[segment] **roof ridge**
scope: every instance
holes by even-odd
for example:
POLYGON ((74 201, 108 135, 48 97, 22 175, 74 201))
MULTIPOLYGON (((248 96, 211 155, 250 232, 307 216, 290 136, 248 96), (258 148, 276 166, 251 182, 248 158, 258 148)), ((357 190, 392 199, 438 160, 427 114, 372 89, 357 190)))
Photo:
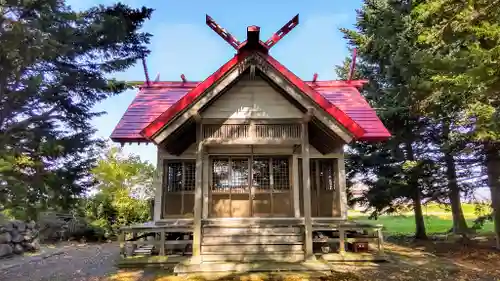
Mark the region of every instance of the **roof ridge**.
MULTIPOLYGON (((350 81, 344 80, 325 80, 311 81, 301 80, 305 83, 312 87, 360 87, 366 83, 366 80, 354 80, 350 81)), ((140 89, 155 89, 176 88, 193 88, 204 81, 191 81, 187 82, 179 81, 158 81, 149 83, 152 83, 148 86, 144 85, 139 86, 140 89)))

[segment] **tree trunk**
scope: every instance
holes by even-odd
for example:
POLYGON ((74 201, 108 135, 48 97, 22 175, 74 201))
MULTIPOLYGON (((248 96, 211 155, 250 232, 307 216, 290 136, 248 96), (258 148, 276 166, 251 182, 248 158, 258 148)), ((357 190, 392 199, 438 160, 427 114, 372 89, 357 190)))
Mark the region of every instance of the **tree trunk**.
POLYGON ((451 205, 452 214, 453 222, 453 233, 458 234, 464 234, 468 233, 468 229, 466 221, 463 212, 461 204, 460 192, 456 176, 456 169, 455 162, 453 156, 449 153, 445 153, 445 161, 447 170, 446 174, 448 183, 448 194, 451 205))
POLYGON ((460 191, 457 180, 456 167, 454 158, 450 147, 449 146, 449 140, 450 126, 449 122, 443 122, 443 141, 445 142, 442 147, 442 151, 444 154, 444 158, 446 166, 446 173, 448 185, 448 194, 451 205, 453 224, 453 233, 458 234, 466 234, 468 230, 467 224, 464 216, 461 204, 460 191))
POLYGON ((485 151, 486 161, 486 166, 488 178, 488 184, 490 188, 491 194, 492 206, 493 210, 494 230, 496 237, 496 248, 500 250, 500 151, 500 145, 492 143, 486 143, 484 147, 485 151))
MULTIPOLYGON (((418 184, 418 180, 416 175, 414 171, 410 172, 410 177, 409 181, 410 185, 413 190, 413 194, 412 198, 414 207, 415 225, 416 229, 415 234, 416 239, 426 240, 427 238, 423 213, 422 209, 421 196, 421 192, 418 184)), ((414 153, 411 142, 407 142, 406 144, 407 156, 408 161, 415 161, 414 153)))
POLYGON ((424 218, 422 208, 420 191, 417 185, 415 188, 415 192, 413 200, 414 202, 414 207, 415 223, 416 227, 415 236, 416 239, 426 240, 427 238, 424 218))

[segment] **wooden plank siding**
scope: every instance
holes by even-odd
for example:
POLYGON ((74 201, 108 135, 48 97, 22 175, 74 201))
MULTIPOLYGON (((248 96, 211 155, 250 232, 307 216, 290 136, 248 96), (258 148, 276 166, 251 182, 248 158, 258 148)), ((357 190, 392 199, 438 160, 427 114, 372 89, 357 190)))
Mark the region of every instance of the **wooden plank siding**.
POLYGON ((244 119, 250 118, 251 119, 257 118, 268 119, 293 118, 301 118, 303 114, 297 107, 292 104, 281 94, 269 85, 270 84, 258 76, 253 80, 249 79, 249 76, 245 76, 233 86, 225 93, 213 102, 205 111, 201 113, 202 118, 244 119))
POLYGON ((260 226, 233 227, 227 226, 223 227, 213 226, 205 226, 202 241, 202 258, 204 262, 217 261, 236 261, 241 262, 262 260, 299 261, 304 259, 304 251, 303 247, 304 241, 304 237, 301 226, 291 224, 287 227, 276 227, 271 224, 265 224, 260 226))

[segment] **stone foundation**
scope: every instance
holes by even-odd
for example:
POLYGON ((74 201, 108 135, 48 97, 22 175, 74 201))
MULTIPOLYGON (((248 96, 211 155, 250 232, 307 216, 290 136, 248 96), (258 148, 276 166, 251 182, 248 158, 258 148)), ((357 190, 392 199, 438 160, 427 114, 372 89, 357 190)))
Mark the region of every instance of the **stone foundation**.
POLYGON ((0 228, 0 257, 6 257, 15 254, 22 254, 25 252, 33 252, 39 250, 40 246, 38 238, 38 229, 34 221, 29 222, 25 222, 14 220, 1 223, 0 228))

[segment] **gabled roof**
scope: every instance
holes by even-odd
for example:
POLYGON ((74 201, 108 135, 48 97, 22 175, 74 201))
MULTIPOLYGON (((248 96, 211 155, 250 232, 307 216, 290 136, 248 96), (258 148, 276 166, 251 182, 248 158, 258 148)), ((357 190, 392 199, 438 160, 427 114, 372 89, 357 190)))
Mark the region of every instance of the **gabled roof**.
POLYGON ((134 100, 127 110, 111 135, 111 139, 118 142, 147 142, 196 101, 209 89, 235 68, 240 66, 251 56, 261 59, 266 66, 274 69, 284 79, 313 101, 325 112, 331 116, 357 140, 381 140, 389 138, 390 134, 377 116, 375 112, 355 87, 363 85, 361 81, 322 81, 306 82, 302 80, 268 54, 268 50, 292 28, 298 23, 298 16, 293 19, 276 34, 270 40, 263 42, 259 40, 259 28, 254 26, 248 28, 247 42, 241 43, 230 36, 207 16, 207 24, 218 33, 239 52, 214 73, 202 82, 156 82, 147 87, 142 87, 134 100))
POLYGON ((127 109, 111 135, 111 140, 118 142, 150 142, 140 134, 143 129, 157 118, 164 112, 171 107, 184 96, 200 82, 182 82, 176 81, 174 82, 155 82, 149 87, 141 87, 135 98, 127 109))
MULTIPOLYGON (((141 135, 141 131, 168 109, 171 108, 177 108, 185 102, 178 102, 202 82, 155 82, 149 87, 142 87, 126 111, 111 135, 112 140, 118 142, 150 142, 147 138, 141 135)), ((383 140, 389 138, 390 134, 377 116, 366 100, 360 93, 356 87, 356 80, 349 84, 344 81, 334 81, 303 81, 306 84, 319 94, 327 101, 342 111, 364 130, 364 134, 357 140, 373 141, 383 140)))

